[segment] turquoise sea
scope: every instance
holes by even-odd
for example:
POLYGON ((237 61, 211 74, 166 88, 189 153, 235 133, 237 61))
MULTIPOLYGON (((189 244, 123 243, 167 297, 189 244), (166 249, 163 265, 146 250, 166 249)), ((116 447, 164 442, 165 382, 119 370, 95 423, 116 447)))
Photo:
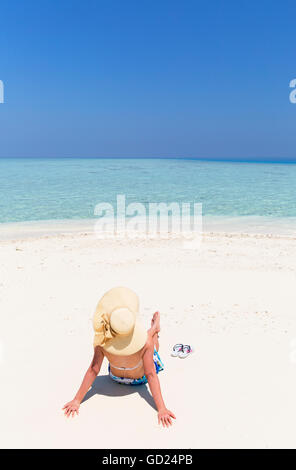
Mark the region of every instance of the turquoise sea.
POLYGON ((45 221, 46 226, 64 224, 68 221, 79 226, 93 218, 95 204, 102 202, 110 202, 115 205, 117 194, 126 195, 126 203, 139 202, 146 204, 150 202, 192 202, 202 203, 204 219, 210 229, 275 232, 296 234, 296 164, 224 162, 215 162, 179 159, 88 159, 84 158, 46 159, 2 159, 0 161, 0 230, 5 230, 8 224, 17 223, 19 228, 24 227, 30 222, 45 221))

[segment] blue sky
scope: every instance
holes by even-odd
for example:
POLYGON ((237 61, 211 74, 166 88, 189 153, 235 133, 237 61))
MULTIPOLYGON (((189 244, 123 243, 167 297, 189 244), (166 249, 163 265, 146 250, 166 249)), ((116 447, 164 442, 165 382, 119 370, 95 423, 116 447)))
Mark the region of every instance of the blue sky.
POLYGON ((296 55, 295 51, 296 5, 294 1, 181 1, 65 0, 19 1, 1 1, 0 20, 0 78, 5 84, 5 103, 0 105, 0 157, 184 157, 191 158, 296 161, 296 105, 289 102, 289 81, 296 77, 296 55))

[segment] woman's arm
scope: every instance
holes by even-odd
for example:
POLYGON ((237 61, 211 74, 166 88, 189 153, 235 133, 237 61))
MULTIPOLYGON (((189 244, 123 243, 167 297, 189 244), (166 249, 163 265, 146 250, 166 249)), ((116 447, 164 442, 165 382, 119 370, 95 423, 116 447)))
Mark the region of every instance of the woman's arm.
POLYGON ((85 395, 91 386, 98 374, 100 370, 104 358, 105 357, 100 347, 96 347, 94 353, 93 359, 83 379, 82 383, 73 400, 69 402, 63 407, 64 413, 67 417, 71 416, 74 417, 75 413, 78 414, 80 405, 85 395))
POLYGON ((156 405, 158 412, 158 422, 167 427, 172 424, 172 418, 176 419, 175 415, 171 411, 166 408, 162 395, 159 380, 156 372, 154 362, 153 360, 154 346, 152 342, 148 344, 143 356, 143 361, 145 374, 147 378, 150 390, 156 405))

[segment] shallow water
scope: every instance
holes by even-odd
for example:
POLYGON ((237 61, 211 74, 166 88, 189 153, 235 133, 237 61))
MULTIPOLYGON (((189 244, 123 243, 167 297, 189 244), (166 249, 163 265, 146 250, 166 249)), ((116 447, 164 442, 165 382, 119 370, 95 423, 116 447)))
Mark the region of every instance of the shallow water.
MULTIPOLYGON (((94 207, 99 203, 108 202, 112 204, 116 214, 116 196, 120 194, 125 195, 127 205, 135 202, 144 204, 164 202, 168 204, 174 202, 202 203, 202 207, 205 223, 222 230, 233 228, 244 231, 273 231, 277 228, 295 234, 296 206, 296 165, 290 164, 258 163, 210 162, 191 160, 141 159, 15 159, 0 159, 0 223, 33 221, 94 219, 94 207)), ((6 230, 2 224, 1 231, 6 230)))

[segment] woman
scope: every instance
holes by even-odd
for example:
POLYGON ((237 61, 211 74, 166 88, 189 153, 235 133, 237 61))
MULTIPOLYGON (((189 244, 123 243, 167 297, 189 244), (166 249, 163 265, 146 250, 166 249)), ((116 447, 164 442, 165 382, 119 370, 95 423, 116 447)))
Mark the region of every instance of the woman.
POLYGON ((137 295, 128 288, 118 287, 110 290, 102 297, 97 306, 93 321, 95 333, 94 342, 94 354, 93 359, 85 375, 81 385, 74 399, 65 405, 63 409, 67 417, 78 414, 80 405, 85 395, 100 371, 104 356, 109 360, 109 374, 111 379, 119 383, 130 385, 139 385, 148 383, 158 411, 158 422, 167 427, 171 425, 174 414, 165 407, 157 374, 164 368, 158 353, 159 346, 158 337, 160 330, 160 314, 156 311, 151 322, 151 327, 147 332, 137 318, 139 307, 139 300, 137 295))

